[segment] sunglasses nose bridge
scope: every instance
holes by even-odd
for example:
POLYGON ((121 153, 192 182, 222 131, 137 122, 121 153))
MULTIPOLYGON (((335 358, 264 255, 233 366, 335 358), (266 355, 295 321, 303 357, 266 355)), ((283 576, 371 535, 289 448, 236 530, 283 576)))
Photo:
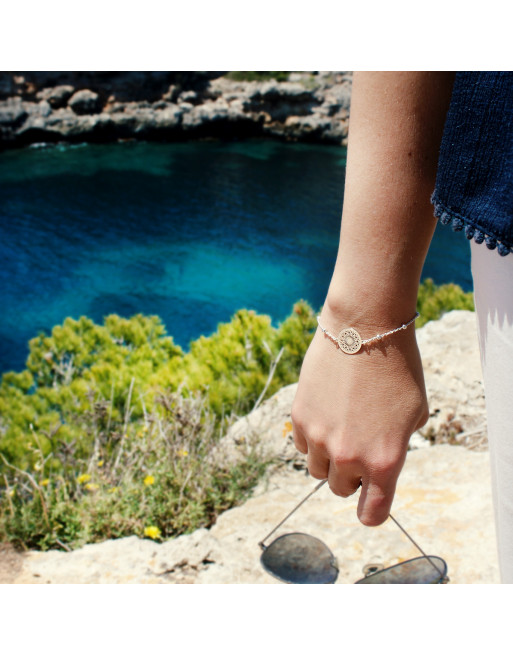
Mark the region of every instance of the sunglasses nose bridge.
POLYGON ((368 563, 363 567, 362 571, 365 577, 366 577, 384 569, 384 565, 379 563, 368 563))

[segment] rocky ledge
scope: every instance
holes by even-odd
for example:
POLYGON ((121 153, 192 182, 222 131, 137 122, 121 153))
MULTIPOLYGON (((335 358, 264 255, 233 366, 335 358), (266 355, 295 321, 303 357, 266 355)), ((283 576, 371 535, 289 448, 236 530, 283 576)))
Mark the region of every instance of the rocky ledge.
POLYGON ((222 73, 136 72, 132 73, 0 72, 0 148, 16 147, 37 143, 68 142, 109 142, 121 139, 135 139, 174 141, 203 138, 224 138, 270 137, 285 140, 346 145, 347 137, 352 76, 350 72, 305 72, 291 73, 287 81, 234 81, 222 73))
MULTIPOLYGON (((495 583, 499 581, 495 542, 483 390, 474 313, 454 311, 420 329, 417 334, 424 366, 431 416, 427 427, 412 437, 411 448, 399 480, 392 513, 429 554, 441 556, 447 561, 450 581, 454 583, 495 583)), ((291 385, 281 390, 248 416, 240 419, 221 442, 219 454, 226 458, 244 457, 249 440, 256 435, 263 449, 274 455, 279 463, 257 487, 247 502, 222 514, 214 526, 159 543, 133 536, 89 545, 70 553, 60 551, 17 553, 9 546, 0 546, 0 583, 278 583, 260 567, 258 543, 316 483, 306 473, 305 457, 293 449, 290 421, 290 409, 297 385, 291 385)), ((414 547, 390 520, 376 528, 365 528, 356 518, 357 497, 341 500, 324 487, 299 510, 277 534, 289 531, 306 531, 325 541, 337 558, 340 570, 338 583, 352 583, 361 578, 363 567, 370 563, 388 566, 418 555, 414 547)))

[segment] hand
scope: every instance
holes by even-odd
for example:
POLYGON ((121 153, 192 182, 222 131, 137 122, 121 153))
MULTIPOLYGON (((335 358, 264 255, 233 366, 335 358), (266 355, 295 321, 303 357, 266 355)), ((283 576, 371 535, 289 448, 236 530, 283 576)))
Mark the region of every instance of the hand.
MULTIPOLYGON (((398 477, 404 463, 410 435, 425 424, 429 415, 421 361, 416 341, 414 326, 364 347, 355 355, 344 354, 318 329, 304 359, 296 395, 292 409, 292 424, 296 448, 307 456, 308 470, 315 479, 327 479, 331 489, 335 494, 345 497, 352 495, 361 485, 362 489, 358 506, 358 516, 363 525, 374 526, 383 523, 389 516, 398 477)), ((336 319, 324 306, 322 323, 332 334, 338 332, 336 319)), ((361 336, 367 338, 382 331, 367 330, 361 336)))

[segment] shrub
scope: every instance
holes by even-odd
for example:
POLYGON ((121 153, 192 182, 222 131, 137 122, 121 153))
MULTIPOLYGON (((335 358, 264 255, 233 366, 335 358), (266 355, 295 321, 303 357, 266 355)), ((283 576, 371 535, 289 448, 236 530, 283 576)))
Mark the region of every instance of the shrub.
POLYGON ((417 310, 420 314, 419 318, 416 322, 416 327, 421 327, 429 321, 438 319, 446 312, 456 309, 460 309, 474 311, 474 304, 472 292, 464 292, 459 285, 452 283, 436 286, 431 278, 427 278, 419 287, 417 303, 417 310))
MULTIPOLYGON (((61 326, 54 327, 50 336, 42 334, 31 340, 26 370, 3 374, 0 386, 0 508, 0 537, 32 548, 74 548, 85 543, 133 534, 159 540, 213 524, 219 513, 243 500, 267 467, 255 444, 248 444, 248 457, 234 467, 216 455, 216 444, 233 420, 285 385, 297 381, 302 361, 316 328, 315 312, 304 300, 296 303, 290 316, 275 328, 269 317, 240 309, 228 324, 220 324, 213 335, 193 341, 187 355, 174 343, 158 317, 138 315, 126 320, 112 314, 100 326, 84 316, 77 321, 68 317, 61 326)), ((452 309, 473 309, 472 295, 453 284, 437 286, 429 278, 419 288, 417 327, 452 309)))
POLYGON ((288 80, 290 72, 282 71, 231 71, 224 76, 235 81, 264 81, 275 80, 278 82, 283 82, 288 80))
POLYGON ((41 448, 35 448, 36 463, 31 470, 22 470, 5 463, 8 474, 4 474, 5 488, 1 498, 0 538, 28 547, 46 550, 53 547, 72 549, 84 544, 133 534, 158 539, 179 535, 213 523, 219 513, 243 500, 265 469, 267 463, 255 445, 248 444, 248 457, 234 467, 215 453, 218 440, 217 424, 203 397, 199 395, 187 398, 175 393, 160 397, 157 402, 158 410, 139 421, 131 423, 123 434, 110 433, 98 428, 102 413, 99 407, 96 415, 88 417, 95 441, 86 458, 80 456, 74 444, 58 443, 45 454, 41 448))
POLYGON ((301 362, 316 327, 313 312, 305 302, 296 303, 292 316, 275 329, 268 318, 243 309, 209 337, 199 337, 186 355, 173 342, 157 317, 134 316, 131 320, 109 315, 101 326, 84 317, 76 321, 68 318, 48 336, 43 334, 31 340, 26 371, 5 374, 0 385, 0 477, 4 487, 0 494, 0 536, 34 548, 75 547, 85 542, 129 534, 171 536, 212 523, 219 512, 242 500, 266 467, 263 460, 253 448, 244 463, 233 468, 212 458, 216 441, 234 419, 285 384, 297 380, 301 362), (146 475, 154 476, 154 483, 140 486, 146 475))

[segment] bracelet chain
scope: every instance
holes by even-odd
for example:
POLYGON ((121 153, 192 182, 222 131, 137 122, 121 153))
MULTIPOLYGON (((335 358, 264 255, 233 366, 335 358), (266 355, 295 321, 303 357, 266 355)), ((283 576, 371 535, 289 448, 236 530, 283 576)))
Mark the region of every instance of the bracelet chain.
POLYGON ((380 340, 410 326, 420 315, 417 311, 415 315, 411 320, 392 330, 378 334, 368 339, 362 339, 357 331, 353 328, 347 328, 342 330, 337 337, 336 337, 320 324, 320 316, 316 316, 319 327, 324 334, 331 340, 342 350, 347 354, 354 354, 360 350, 361 346, 380 340))

